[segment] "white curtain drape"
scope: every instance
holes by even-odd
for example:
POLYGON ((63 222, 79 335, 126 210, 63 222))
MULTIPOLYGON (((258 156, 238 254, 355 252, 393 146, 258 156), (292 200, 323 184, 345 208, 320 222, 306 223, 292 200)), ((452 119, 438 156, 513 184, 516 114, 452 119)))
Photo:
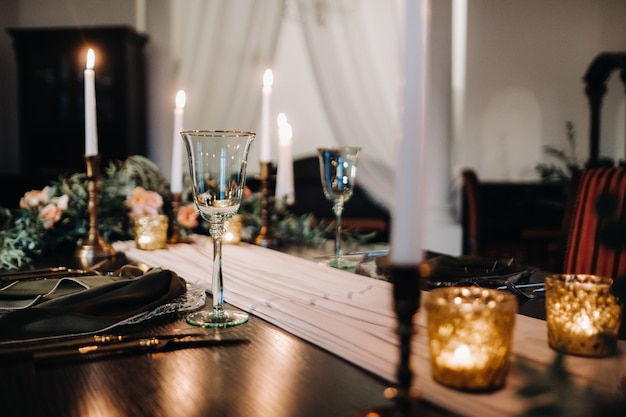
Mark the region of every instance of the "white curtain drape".
POLYGON ((262 77, 264 70, 272 63, 278 39, 284 8, 284 0, 251 1, 247 0, 186 0, 172 2, 172 49, 177 67, 175 71, 176 85, 186 90, 188 110, 185 115, 185 128, 200 129, 216 128, 223 129, 254 130, 259 116, 262 77))
MULTIPOLYGON (((363 148, 357 180, 376 202, 388 209, 392 198, 396 141, 399 137, 400 78, 404 37, 402 15, 404 0, 296 0, 306 45, 323 105, 337 145, 357 145, 363 148)), ((172 2, 172 50, 174 54, 176 85, 186 90, 188 110, 185 114, 185 128, 254 129, 258 122, 260 103, 260 86, 264 69, 271 66, 279 36, 286 0, 249 1, 245 0, 186 0, 172 2)))
POLYGON ((322 101, 338 145, 358 145, 362 147, 357 181, 380 205, 389 208, 393 193, 395 146, 400 134, 399 127, 401 82, 400 78, 403 55, 404 36, 403 0, 297 0, 304 35, 322 101), (372 2, 377 3, 376 7, 370 7, 372 2))

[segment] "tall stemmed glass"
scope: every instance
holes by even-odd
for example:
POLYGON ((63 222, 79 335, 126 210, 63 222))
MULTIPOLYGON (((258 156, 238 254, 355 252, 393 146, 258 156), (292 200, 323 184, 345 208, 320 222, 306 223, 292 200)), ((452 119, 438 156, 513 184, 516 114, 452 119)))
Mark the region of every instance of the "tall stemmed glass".
POLYGON ((335 228, 336 233, 335 238, 334 257, 327 262, 330 266, 341 269, 349 269, 355 267, 358 262, 342 256, 341 249, 341 218, 344 205, 352 196, 357 169, 357 163, 361 147, 344 146, 342 147, 322 147, 317 149, 320 165, 320 172, 322 185, 324 193, 327 199, 331 201, 333 205, 333 211, 336 217, 335 228))
POLYGON ((248 152, 255 135, 254 133, 238 131, 181 131, 185 143, 188 156, 194 201, 202 217, 210 223, 210 233, 213 238, 213 265, 212 282, 213 310, 195 312, 187 316, 186 321, 193 325, 208 327, 229 327, 245 323, 248 319, 248 313, 223 309, 222 245, 222 237, 225 232, 225 222, 238 211, 244 190, 248 152))

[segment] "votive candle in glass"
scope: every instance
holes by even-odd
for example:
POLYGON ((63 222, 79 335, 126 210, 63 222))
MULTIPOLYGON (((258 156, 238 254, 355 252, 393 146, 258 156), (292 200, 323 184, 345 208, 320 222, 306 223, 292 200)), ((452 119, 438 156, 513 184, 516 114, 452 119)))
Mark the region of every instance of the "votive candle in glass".
POLYGON ((492 289, 473 287, 452 287, 436 289, 427 294, 424 305, 426 310, 432 376, 435 381, 453 388, 470 391, 492 391, 504 386, 510 363, 512 337, 518 305, 515 297, 511 294, 492 289))
POLYGON ((549 345, 552 349, 562 352, 576 355, 594 357, 601 357, 613 354, 616 349, 621 319, 621 307, 618 300, 611 292, 612 278, 586 274, 558 274, 545 277, 546 315, 549 345))
POLYGON ((225 232, 223 236, 223 243, 235 245, 240 243, 241 239, 241 231, 243 226, 242 219, 241 215, 237 214, 232 216, 229 220, 225 222, 225 232))
POLYGON ((168 226, 168 216, 161 214, 156 214, 154 215, 147 215, 139 216, 134 218, 134 235, 137 248, 145 250, 151 250, 162 249, 166 247, 168 226))

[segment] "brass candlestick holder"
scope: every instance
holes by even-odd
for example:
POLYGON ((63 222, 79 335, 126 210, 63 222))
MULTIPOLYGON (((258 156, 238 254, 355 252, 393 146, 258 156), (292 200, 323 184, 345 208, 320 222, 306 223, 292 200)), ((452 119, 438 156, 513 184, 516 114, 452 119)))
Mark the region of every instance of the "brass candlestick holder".
POLYGON ((272 205, 270 203, 270 182, 272 178, 271 171, 271 162, 260 162, 261 172, 259 177, 261 181, 261 219, 262 223, 260 231, 255 240, 255 244, 264 247, 273 248, 278 246, 278 241, 274 235, 271 223, 271 209, 272 205))
POLYGON ((99 187, 98 183, 99 175, 99 167, 101 155, 85 155, 87 180, 89 223, 89 229, 87 239, 77 249, 75 255, 82 268, 88 268, 106 259, 114 256, 115 252, 113 248, 103 240, 99 233, 98 226, 98 210, 99 204, 98 193, 99 187))

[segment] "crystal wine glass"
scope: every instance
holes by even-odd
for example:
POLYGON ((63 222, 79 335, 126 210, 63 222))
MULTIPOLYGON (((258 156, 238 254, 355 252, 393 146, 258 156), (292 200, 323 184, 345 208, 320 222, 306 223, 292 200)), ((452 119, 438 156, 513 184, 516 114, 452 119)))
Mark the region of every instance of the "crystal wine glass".
POLYGON ((333 211, 336 217, 335 228, 336 235, 335 240, 334 257, 327 262, 330 266, 341 269, 350 269, 356 266, 358 262, 354 260, 342 256, 341 249, 341 218, 344 205, 352 196, 357 169, 357 163, 361 147, 342 146, 344 147, 325 147, 317 148, 320 165, 320 172, 322 185, 324 193, 327 199, 331 201, 333 205, 333 211))
POLYGON ((191 313, 186 319, 189 324, 206 327, 227 327, 239 325, 248 321, 248 314, 242 311, 226 310, 223 307, 222 246, 222 237, 225 232, 225 222, 239 210, 244 190, 248 152, 255 135, 254 133, 238 131, 195 131, 181 131, 186 147, 189 163, 194 201, 202 217, 210 223, 210 233, 213 238, 213 260, 212 283, 213 309, 191 313))

